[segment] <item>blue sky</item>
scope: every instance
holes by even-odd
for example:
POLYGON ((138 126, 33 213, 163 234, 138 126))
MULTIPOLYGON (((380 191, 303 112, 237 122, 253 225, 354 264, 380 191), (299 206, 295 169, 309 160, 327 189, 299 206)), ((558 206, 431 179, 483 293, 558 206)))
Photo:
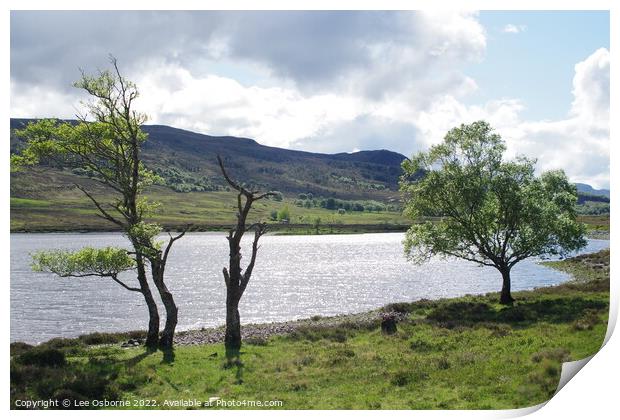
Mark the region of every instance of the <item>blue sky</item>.
POLYGON ((313 11, 234 11, 11 11, 11 117, 73 117, 83 94, 71 86, 83 67, 88 73, 106 67, 109 52, 116 56, 125 75, 136 82, 141 91, 140 110, 148 114, 152 124, 165 124, 207 134, 249 137, 267 145, 325 153, 352 152, 357 150, 390 149, 408 156, 441 141, 447 131, 457 125, 483 119, 488 121, 507 142, 509 157, 521 154, 538 159, 538 170, 564 169, 572 180, 606 188, 609 184, 609 13, 586 11, 313 11))
POLYGON ((487 49, 483 60, 479 63, 471 64, 465 68, 465 72, 479 82, 479 90, 468 99, 468 104, 500 97, 521 98, 527 107, 522 114, 524 118, 555 119, 564 117, 568 112, 573 98, 571 92, 574 73, 574 65, 587 57, 595 50, 602 47, 609 49, 610 38, 609 11, 481 11, 478 19, 487 31, 487 49), (525 27, 518 33, 508 33, 503 30, 509 24, 525 27))

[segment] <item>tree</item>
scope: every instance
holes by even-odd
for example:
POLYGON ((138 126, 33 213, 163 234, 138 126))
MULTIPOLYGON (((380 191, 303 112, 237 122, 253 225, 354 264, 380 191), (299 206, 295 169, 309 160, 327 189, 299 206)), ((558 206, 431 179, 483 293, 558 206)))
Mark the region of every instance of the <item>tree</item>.
POLYGON ((119 274, 125 271, 136 269, 136 261, 130 257, 127 250, 114 247, 108 247, 100 249, 89 247, 85 247, 78 251, 55 250, 47 251, 39 251, 33 254, 33 270, 36 271, 53 273, 61 277, 107 277, 128 290, 143 293, 142 289, 129 286, 118 278, 119 274))
MULTIPOLYGON (((106 202, 81 185, 74 185, 91 201, 99 216, 118 227, 129 240, 133 249, 131 253, 135 262, 139 286, 149 312, 149 323, 146 344, 150 348, 171 348, 177 316, 176 304, 164 281, 165 264, 172 244, 185 233, 170 238, 166 248, 162 251, 162 244, 155 239, 162 229, 158 224, 144 222, 158 205, 148 201, 143 195, 144 189, 159 179, 153 172, 145 168, 141 159, 141 149, 148 136, 140 128, 147 118, 133 109, 133 102, 138 96, 136 85, 122 77, 115 58, 111 57, 112 71, 100 71, 97 76, 90 76, 83 73, 81 79, 73 85, 87 92, 92 98, 91 102, 84 103, 86 110, 84 114, 78 115, 76 124, 54 120, 42 120, 28 124, 23 130, 17 130, 15 134, 26 141, 25 146, 20 153, 11 157, 12 170, 20 170, 43 161, 56 162, 65 167, 80 169, 105 187, 107 193, 112 195, 112 202, 106 202), (167 312, 165 329, 159 338, 159 313, 148 282, 146 266, 150 264, 153 279, 167 312)), ((65 255, 67 263, 72 259, 65 255)))
POLYGON ((280 221, 285 221, 283 220, 290 221, 290 211, 288 205, 286 205, 280 209, 277 214, 277 219, 280 221))
POLYGON ((221 158, 218 154, 217 158, 222 174, 229 185, 238 192, 237 199, 237 225, 230 230, 227 238, 229 243, 229 268, 223 268, 223 274, 227 291, 226 298, 226 322, 225 341, 226 355, 230 359, 238 355, 241 347, 240 317, 238 308, 239 302, 250 280, 257 256, 259 239, 267 231, 267 224, 259 222, 246 226, 247 218, 253 204, 257 201, 272 195, 272 192, 263 193, 247 190, 228 176, 221 158), (254 236, 250 261, 245 270, 241 269, 241 250, 240 243, 247 230, 254 230, 254 236))
POLYGON ((576 221, 575 205, 577 200, 576 187, 569 182, 563 171, 548 171, 537 177, 534 172, 535 161, 522 157, 504 162, 505 143, 485 121, 480 121, 452 129, 446 135, 443 142, 404 161, 402 165, 404 172, 400 184, 404 197, 405 213, 416 222, 408 231, 404 242, 406 255, 418 264, 436 255, 455 257, 498 269, 503 278, 500 301, 503 305, 512 303, 510 273, 515 264, 529 257, 544 255, 564 255, 585 246, 585 226, 576 221), (428 216, 435 217, 436 221, 417 222, 428 216))

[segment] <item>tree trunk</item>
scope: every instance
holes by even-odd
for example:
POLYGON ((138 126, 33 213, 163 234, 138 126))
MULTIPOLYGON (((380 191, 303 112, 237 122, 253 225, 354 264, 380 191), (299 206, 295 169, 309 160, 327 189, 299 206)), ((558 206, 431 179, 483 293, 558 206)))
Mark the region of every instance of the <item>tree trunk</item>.
POLYGON ((502 275, 503 281, 500 299, 500 304, 511 305, 514 301, 511 295, 511 291, 510 290, 511 288, 510 269, 508 268, 500 270, 502 275))
POLYGON ((164 281, 164 273, 162 269, 153 267, 152 272, 154 281, 157 288, 166 311, 166 323, 159 339, 159 347, 163 349, 172 349, 175 330, 178 320, 178 309, 175 303, 172 293, 167 288, 164 281))
POLYGON ((144 297, 149 313, 149 324, 145 346, 152 350, 157 349, 159 337, 159 332, 160 320, 157 305, 154 299, 149 286, 148 283, 143 262, 140 255, 137 259, 138 279, 142 293, 144 297))
POLYGON ((228 358, 238 356, 241 346, 241 340, 240 317, 238 307, 239 300, 235 295, 233 291, 227 291, 226 310, 226 320, 225 343, 226 354, 228 358))

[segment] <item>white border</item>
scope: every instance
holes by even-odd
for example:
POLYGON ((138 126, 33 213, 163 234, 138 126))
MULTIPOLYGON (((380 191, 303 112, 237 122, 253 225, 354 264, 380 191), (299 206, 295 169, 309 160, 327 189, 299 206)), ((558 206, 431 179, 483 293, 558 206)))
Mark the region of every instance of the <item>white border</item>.
MULTIPOLYGON (((360 9, 403 10, 410 9, 459 10, 611 10, 611 50, 615 49, 620 31, 620 3, 612 0, 565 1, 539 0, 504 1, 490 0, 447 2, 416 0, 384 0, 380 1, 354 0, 330 1, 326 0, 302 1, 264 0, 260 2, 248 0, 208 1, 177 0, 173 2, 157 0, 136 4, 120 0, 110 0, 104 3, 85 2, 76 0, 40 1, 29 0, 17 1, 10 0, 2 3, 6 5, 0 21, 1 44, 4 50, 4 59, 1 71, 4 89, 0 107, 3 117, 0 121, 0 132, 7 133, 9 129, 10 71, 9 62, 10 10, 95 10, 106 9, 129 10, 192 10, 205 9, 250 10, 258 9, 275 10, 314 10, 329 9, 352 10, 360 9)), ((612 294, 608 342, 592 359, 573 380, 569 381, 564 388, 543 407, 517 410, 497 411, 362 411, 349 412, 339 411, 297 411, 293 413, 284 411, 251 412, 227 411, 210 412, 202 415, 220 418, 246 418, 250 416, 274 418, 329 416, 354 419, 382 417, 443 419, 447 418, 470 419, 501 418, 521 416, 533 411, 530 418, 540 419, 575 418, 609 418, 618 413, 617 388, 620 371, 616 355, 620 353, 620 346, 617 336, 611 335, 617 318, 619 285, 614 278, 617 263, 612 259, 611 273, 612 283, 612 294)), ((2 168, 1 217, 6 230, 2 244, 1 263, 5 291, 9 288, 9 248, 8 232, 10 231, 8 158, 6 155, 0 164, 2 168)), ((620 63, 612 52, 611 79, 611 116, 617 115, 619 109, 617 84, 620 63)), ((8 344, 2 346, 3 376, 3 394, 0 401, 6 411, 9 407, 9 363, 8 344)), ((82 418, 85 413, 73 412, 23 412, 11 411, 9 415, 21 418, 28 416, 48 416, 54 418, 82 418)), ((5 292, 2 299, 4 343, 9 343, 10 294, 5 292)), ((112 414, 120 417, 130 416, 169 417, 172 413, 135 411, 127 413, 117 411, 112 414)), ((611 180, 618 179, 618 165, 613 164, 618 145, 611 140, 611 180)), ((612 215, 620 204, 614 190, 611 199, 612 215)), ((618 131, 618 121, 611 118, 611 139, 618 131)), ((110 412, 90 412, 89 417, 109 416, 110 412)), ((174 413, 174 416, 195 416, 196 412, 174 413)), ((618 236, 612 231, 611 242, 618 236)))

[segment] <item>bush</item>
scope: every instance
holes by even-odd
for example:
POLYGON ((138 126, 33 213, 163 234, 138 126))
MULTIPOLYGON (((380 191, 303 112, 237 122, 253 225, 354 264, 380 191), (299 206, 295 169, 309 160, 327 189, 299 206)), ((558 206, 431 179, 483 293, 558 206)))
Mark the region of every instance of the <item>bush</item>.
POLYGON ((284 206, 284 207, 280 209, 277 213, 277 219, 280 221, 286 220, 290 220, 290 211, 288 206, 284 206))
POLYGON ((452 321, 458 323, 468 323, 484 321, 489 319, 493 312, 492 308, 487 303, 475 302, 468 302, 459 301, 441 305, 432 311, 427 317, 429 319, 440 322, 447 322, 452 321))
POLYGON ((596 324, 602 323, 596 311, 588 309, 584 313, 581 317, 573 322, 572 325, 573 330, 577 331, 592 330, 596 324))
POLYGON ((32 365, 42 367, 57 367, 66 365, 66 360, 64 352, 53 348, 41 347, 34 347, 22 353, 18 358, 19 363, 26 365, 32 365))
POLYGON ((16 356, 21 354, 28 350, 32 349, 33 347, 32 345, 22 342, 12 342, 14 343, 10 343, 10 355, 12 356, 16 356))
POLYGON ((268 345, 268 340, 262 337, 250 337, 246 339, 245 338, 244 342, 249 345, 260 346, 264 346, 268 345))
POLYGON ((410 349, 417 352, 431 352, 437 349, 436 345, 427 341, 423 339, 416 339, 410 343, 410 349))
POLYGON ((570 353, 567 349, 561 348, 557 348, 553 349, 549 349, 538 352, 532 355, 532 362, 539 363, 544 360, 549 360, 561 363, 566 362, 570 360, 570 353))
POLYGON ((429 377, 428 373, 420 367, 416 367, 416 368, 408 370, 400 370, 393 374, 391 382, 393 385, 401 387, 413 383, 419 382, 424 380, 429 377))
POLYGON ((415 303, 401 302, 393 303, 387 305, 382 308, 382 312, 394 312, 404 314, 408 314, 412 312, 415 308, 416 304, 415 303))
POLYGON ((133 339, 142 340, 146 338, 146 333, 143 331, 133 331, 125 333, 104 333, 98 332, 79 336, 78 339, 86 345, 116 344, 125 341, 129 339, 133 339))

